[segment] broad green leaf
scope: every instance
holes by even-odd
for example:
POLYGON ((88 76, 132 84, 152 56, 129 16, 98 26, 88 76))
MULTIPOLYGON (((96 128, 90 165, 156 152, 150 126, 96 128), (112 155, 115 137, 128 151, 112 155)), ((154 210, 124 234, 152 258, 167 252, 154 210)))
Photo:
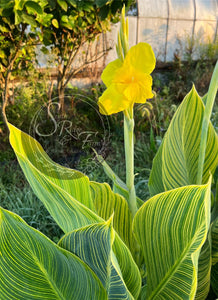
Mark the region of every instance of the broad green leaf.
MULTIPOLYGON (((189 94, 184 99, 182 103, 179 107, 172 120, 167 132, 157 153, 153 162, 151 174, 149 180, 149 187, 151 195, 154 195, 168 190, 187 185, 195 184, 197 175, 199 151, 202 124, 204 109, 203 103, 193 86, 189 94)), ((210 175, 214 173, 218 163, 218 137, 211 123, 210 122, 208 133, 207 143, 203 176, 203 185, 207 182, 210 175)))
POLYGON ((202 98, 202 102, 203 102, 205 106, 206 104, 208 93, 206 93, 202 98))
POLYGON ((211 231, 212 249, 212 260, 211 277, 211 284, 215 294, 218 298, 218 218, 216 218, 214 222, 212 224, 211 231))
POLYGON ((46 47, 44 46, 40 48, 40 50, 43 54, 47 55, 50 54, 49 49, 46 47))
POLYGON ((105 220, 109 219, 114 212, 113 226, 114 228, 121 238, 129 248, 129 249, 133 249, 132 230, 132 217, 128 205, 126 201, 123 197, 118 194, 113 193, 109 185, 106 183, 100 184, 102 183, 91 182, 91 186, 93 194, 93 199, 96 210, 99 216, 101 216, 105 220))
POLYGON ((61 227, 64 232, 68 232, 80 227, 93 223, 95 223, 102 220, 94 212, 94 206, 91 197, 91 193, 89 187, 89 179, 78 171, 70 170, 55 163, 48 157, 38 142, 12 125, 8 123, 8 125, 10 132, 10 142, 14 150, 23 171, 34 192, 43 203, 57 223, 61 227))
POLYGON ((75 255, 59 247, 42 234, 29 226, 18 216, 1 208, 0 209, 0 265, 1 273, 0 288, 1 294, 0 298, 3 300, 9 300, 14 299, 18 300, 51 299, 73 300, 78 299, 107 299, 106 291, 101 282, 87 264, 86 264, 75 255))
POLYGON ((57 2, 61 8, 65 11, 67 11, 68 7, 67 1, 66 3, 64 0, 57 0, 57 2))
POLYGON ((110 12, 110 6, 108 5, 104 5, 106 6, 101 7, 99 13, 99 17, 100 15, 101 20, 105 20, 108 16, 110 12))
POLYGON ((73 28, 72 23, 70 22, 67 23, 61 22, 61 25, 66 28, 70 30, 74 29, 73 28))
POLYGON ((197 286, 197 290, 195 298, 197 300, 206 299, 210 289, 211 267, 212 262, 211 255, 211 245, 210 240, 211 238, 209 233, 208 232, 208 236, 202 248, 199 256, 198 265, 198 274, 197 278, 198 278, 197 286))
POLYGON ((140 292, 141 286, 141 279, 140 272, 135 262, 130 254, 130 250, 128 248, 123 242, 120 237, 116 233, 115 240, 113 246, 113 250, 115 254, 119 264, 123 278, 128 289, 134 297, 136 299, 137 299, 140 292))
POLYGON ((124 245, 118 241, 118 236, 115 240, 113 247, 115 253, 119 259, 119 264, 121 265, 122 273, 128 286, 130 291, 132 291, 133 296, 137 298, 140 290, 140 286, 141 280, 139 279, 140 275, 138 271, 134 266, 133 261, 129 260, 128 248, 131 250, 133 257, 138 254, 139 246, 132 233, 132 216, 126 201, 121 195, 113 193, 109 185, 105 183, 101 183, 91 182, 90 184, 92 191, 94 204, 97 212, 99 216, 106 220, 114 213, 113 222, 113 226, 116 231, 119 235, 122 241, 129 247, 124 249, 124 245), (129 272, 128 268, 122 268, 126 265, 125 261, 128 260, 132 270, 130 278, 128 272, 129 272))
POLYGON ((147 275, 147 299, 193 299, 196 293, 197 285, 198 260, 201 248, 206 239, 210 221, 210 181, 208 185, 182 187, 156 195, 147 201, 138 211, 133 221, 134 231, 142 249, 145 260, 147 275))
POLYGON ((213 289, 213 290, 217 297, 218 297, 218 263, 216 263, 213 267, 212 265, 211 274, 211 285, 213 289))
POLYGON ((214 265, 218 263, 218 216, 212 224, 211 232, 212 248, 212 264, 214 265))
POLYGON ((133 298, 126 287, 121 274, 120 269, 117 263, 114 255, 112 249, 112 245, 114 241, 114 231, 113 231, 111 219, 107 222, 100 223, 81 228, 68 234, 63 237, 59 243, 60 246, 69 251, 75 254, 90 267, 101 281, 104 287, 107 291, 108 299, 133 299, 133 298))
POLYGON ((10 132, 10 142, 12 147, 17 155, 24 158, 28 164, 32 164, 36 168, 42 173, 42 176, 46 177, 53 183, 61 188, 79 201, 86 206, 93 210, 94 210, 94 206, 92 201, 91 194, 89 187, 89 178, 82 173, 78 171, 66 168, 58 164, 51 160, 42 147, 35 139, 28 135, 9 123, 8 124, 10 132))
POLYGON ((147 286, 145 285, 144 285, 141 290, 141 295, 140 293, 141 299, 146 299, 147 286))
POLYGON ((99 216, 106 220, 113 214, 113 226, 119 235, 120 236, 116 235, 115 241, 113 245, 113 250, 117 256, 120 267, 127 286, 135 298, 137 298, 140 291, 141 280, 139 271, 135 263, 129 256, 129 248, 132 252, 134 256, 138 250, 137 243, 132 235, 132 217, 127 204, 126 200, 120 195, 113 192, 108 184, 102 183, 90 182, 93 198, 94 204, 97 212, 99 216), (128 260, 128 268, 126 266, 128 260), (131 273, 131 276, 128 274, 131 273), (128 247, 127 249, 126 244, 128 247))
POLYGON ((61 18, 61 23, 60 24, 64 27, 68 28, 68 29, 72 30, 73 26, 73 22, 70 21, 67 15, 63 15, 61 18))
MULTIPOLYGON (((34 192, 43 203, 57 223, 65 233, 70 232, 84 226, 104 221, 101 217, 97 215, 92 197, 89 179, 83 174, 77 171, 63 167, 53 162, 44 151, 39 143, 34 139, 21 131, 8 122, 10 133, 10 142, 14 150, 22 169, 34 192)), ((133 295, 137 294, 141 283, 140 274, 129 250, 117 233, 113 248, 123 275, 126 284, 129 290, 133 295)), ((102 183, 102 190, 106 189, 102 183)), ((110 203, 108 198, 108 207, 110 207, 110 203)), ((105 200, 108 197, 104 196, 105 200)))
POLYGON ((41 7, 37 2, 31 1, 27 1, 25 4, 26 9, 27 7, 27 12, 33 14, 42 14, 43 12, 41 7))

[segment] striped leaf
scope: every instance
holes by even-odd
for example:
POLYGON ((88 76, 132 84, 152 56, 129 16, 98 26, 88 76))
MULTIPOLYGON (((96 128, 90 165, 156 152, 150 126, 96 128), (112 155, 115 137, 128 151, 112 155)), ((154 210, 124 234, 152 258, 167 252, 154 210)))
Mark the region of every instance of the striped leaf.
MULTIPOLYGON (((182 103, 179 107, 173 118, 166 134, 153 162, 152 169, 149 180, 149 188, 151 195, 154 195, 168 190, 187 185, 195 184, 197 175, 199 150, 204 109, 203 103, 193 86, 192 90, 190 92, 184 99, 182 103)), ((210 122, 208 133, 206 152, 203 175, 203 183, 205 184, 208 180, 209 176, 214 173, 218 163, 218 137, 211 123, 210 122)))
POLYGON ((135 262, 130 254, 130 250, 129 249, 123 242, 119 236, 120 235, 115 235, 115 238, 113 246, 113 252, 115 253, 123 278, 128 289, 134 297, 136 299, 137 299, 140 292, 141 286, 141 279, 140 272, 135 262))
POLYGON ((212 224, 211 232, 212 246, 212 264, 214 265, 218 263, 218 216, 212 224))
POLYGON ((147 299, 193 299, 195 295, 197 287, 197 282, 198 260, 200 251, 206 239, 210 221, 210 182, 209 184, 200 186, 191 186, 183 187, 156 195, 147 201, 139 210, 134 218, 133 225, 136 236, 141 246, 145 260, 147 272, 147 299))
POLYGON ((119 266, 113 253, 112 249, 112 245, 114 241, 114 232, 112 226, 112 219, 108 219, 110 220, 107 222, 100 223, 81 228, 68 234, 63 237, 59 243, 60 246, 75 254, 85 262, 95 273, 100 280, 101 280, 102 284, 107 291, 108 299, 112 299, 116 300, 121 299, 134 299, 129 292, 122 277, 119 266))
POLYGON ((197 300, 207 299, 206 298, 210 290, 211 272, 211 266, 212 262, 211 253, 211 247, 210 234, 208 234, 208 236, 202 248, 199 256, 198 265, 198 274, 197 279, 198 277, 197 290, 195 298, 197 300))
POLYGON ((211 231, 212 247, 212 261, 211 278, 211 284, 214 291, 217 297, 218 297, 218 218, 215 218, 217 219, 213 222, 211 231))
MULTIPOLYGON (((12 125, 8 123, 10 134, 10 141, 22 169, 34 192, 43 203, 51 215, 64 232, 67 233, 85 226, 103 221, 102 217, 97 214, 97 209, 94 208, 97 204, 97 200, 92 198, 95 193, 99 192, 103 198, 108 200, 104 204, 104 209, 114 210, 116 214, 126 208, 123 204, 123 198, 110 191, 110 198, 103 193, 109 193, 104 184, 96 184, 92 183, 92 193, 89 180, 85 175, 77 171, 63 167, 57 164, 50 159, 36 140, 21 131, 12 125)), ((137 266, 134 261, 129 249, 116 233, 113 248, 122 272, 125 283, 131 293, 136 296, 139 292, 141 281, 140 273, 137 266), (128 276, 131 272, 132 276, 128 276)), ((128 221, 124 227, 128 228, 128 221)), ((102 200, 98 197, 99 203, 102 200)), ((113 217, 117 220, 117 217, 113 217)))
MULTIPOLYGON (((125 251, 123 245, 120 249, 120 242, 116 239, 114 244, 113 249, 116 255, 119 259, 119 263, 121 266, 122 273, 125 279, 126 284, 132 292, 134 297, 138 296, 138 293, 140 290, 141 281, 139 272, 136 273, 135 271, 131 272, 132 276, 129 276, 129 272, 128 268, 122 268, 126 265, 125 261, 128 256, 128 250, 129 248, 131 250, 133 257, 139 256, 140 248, 132 233, 132 216, 126 201, 121 195, 113 193, 109 185, 105 183, 101 184, 95 182, 91 182, 91 186, 93 195, 94 204, 96 208, 98 215, 102 217, 106 221, 114 213, 113 226, 116 231, 121 239, 128 247, 125 251), (124 256, 124 251, 127 253, 124 256)), ((134 271, 134 265, 130 268, 134 271)))
POLYGON ((211 274, 211 285, 213 290, 217 297, 218 297, 218 263, 216 263, 213 267, 212 265, 211 274))
POLYGON ((95 208, 99 216, 105 220, 109 219, 112 214, 114 215, 113 220, 113 226, 117 233, 119 233, 115 235, 115 240, 113 244, 113 250, 118 260, 119 265, 124 279, 127 287, 136 300, 140 292, 141 286, 141 278, 139 270, 135 262, 130 254, 130 249, 134 255, 137 250, 138 252, 137 243, 133 237, 132 230, 132 217, 127 204, 126 200, 120 195, 113 192, 108 184, 103 183, 90 182, 90 186, 92 191, 92 195, 95 208))
POLYGON ((68 169, 57 164, 50 159, 37 141, 12 125, 8 123, 10 134, 10 142, 17 157, 20 165, 30 185, 37 196, 43 203, 54 219, 64 232, 68 232, 80 227, 93 223, 95 223, 102 220, 94 212, 94 207, 89 186, 89 179, 81 173, 77 171, 68 169))
POLYGON ((113 226, 121 238, 129 248, 129 249, 133 249, 132 230, 132 217, 128 205, 126 201, 123 197, 118 194, 113 193, 110 187, 107 183, 102 184, 94 182, 91 182, 91 186, 93 194, 93 199, 96 210, 99 216, 100 216, 105 220, 109 219, 114 212, 113 226))
POLYGON ((99 279, 89 266, 75 255, 59 247, 42 234, 29 226, 18 216, 1 208, 0 209, 0 271, 0 298, 3 300, 9 300, 14 299, 18 300, 37 299, 47 299, 52 300, 59 299, 63 300, 100 299, 98 300, 107 299, 107 295, 106 290, 99 279))

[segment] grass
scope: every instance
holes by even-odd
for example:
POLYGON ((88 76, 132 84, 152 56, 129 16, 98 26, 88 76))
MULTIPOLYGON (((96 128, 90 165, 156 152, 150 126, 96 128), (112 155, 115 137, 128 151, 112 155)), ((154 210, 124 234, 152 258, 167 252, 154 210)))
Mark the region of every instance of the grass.
POLYGON ((4 208, 14 212, 20 216, 31 226, 42 232, 54 241, 57 242, 61 236, 63 234, 61 230, 52 218, 42 203, 35 195, 29 185, 20 167, 16 161, 11 161, 6 164, 2 164, 0 170, 0 205, 4 208))

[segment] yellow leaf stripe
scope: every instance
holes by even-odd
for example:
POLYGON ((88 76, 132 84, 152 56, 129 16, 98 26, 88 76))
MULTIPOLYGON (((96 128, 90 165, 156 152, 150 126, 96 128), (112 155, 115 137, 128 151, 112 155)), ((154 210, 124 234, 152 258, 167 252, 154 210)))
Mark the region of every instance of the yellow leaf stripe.
MULTIPOLYGON (((10 131, 10 142, 16 154, 21 167, 34 192, 43 203, 62 230, 66 233, 84 226, 104 221, 102 217, 96 214, 95 205, 98 206, 93 200, 89 181, 88 177, 77 171, 65 168, 53 162, 44 151, 38 142, 12 125, 8 124, 10 131)), ((140 273, 135 263, 129 250, 121 239, 116 235, 115 242, 113 246, 117 245, 118 252, 114 251, 117 257, 126 285, 133 296, 138 295, 141 283, 140 273)), ((118 200, 121 198, 119 195, 115 196, 111 190, 111 196, 107 202, 109 208, 111 205, 110 200, 117 197, 118 200)), ((100 185, 104 190, 104 184, 100 185)), ((122 201, 118 201, 122 205, 122 201)), ((116 201, 113 202, 115 206, 116 201)))
POLYGON ((213 290, 217 297, 218 297, 218 263, 216 263, 216 264, 212 266, 211 273, 211 285, 213 289, 213 290))
POLYGON ((105 220, 109 219, 109 217, 114 213, 113 226, 118 233, 121 238, 125 243, 129 249, 133 249, 132 234, 132 217, 126 200, 121 196, 112 192, 110 186, 106 183, 100 184, 95 182, 91 182, 90 185, 92 189, 93 200, 94 202, 95 208, 99 216, 100 216, 105 220))
POLYGON ((197 287, 197 282, 198 260, 200 251, 206 239, 210 221, 210 183, 203 186, 189 186, 180 188, 159 194, 151 198, 140 208, 135 217, 133 223, 135 234, 141 246, 145 260, 147 273, 147 299, 169 299, 176 300, 193 299, 195 295, 197 287))
POLYGON ((214 266, 217 262, 218 264, 218 215, 217 218, 215 220, 212 224, 211 231, 212 247, 212 262, 214 266))
POLYGON ((211 283, 213 290, 218 298, 218 217, 217 217, 212 224, 211 229, 212 250, 212 260, 211 279, 211 283))
POLYGON ((208 236, 203 246, 199 256, 198 265, 198 281, 197 290, 195 298, 195 300, 199 300, 206 299, 210 289, 211 268, 212 261, 211 254, 211 249, 210 240, 209 242, 210 237, 208 233, 208 236))
MULTIPOLYGON (((151 173, 149 180, 149 187, 151 195, 154 195, 168 190, 187 185, 195 184, 197 177, 199 150, 201 135, 204 106, 201 99, 193 86, 192 90, 190 92, 185 98, 175 114, 154 160, 151 173)), ((203 185, 208 181, 210 174, 213 174, 218 164, 218 137, 211 123, 209 125, 203 176, 203 185)))
POLYGON ((133 298, 126 287, 125 283, 123 280, 118 264, 112 259, 114 255, 112 250, 112 246, 114 239, 114 232, 112 227, 111 220, 107 222, 87 226, 67 234, 63 237, 59 243, 60 246, 74 253, 84 261, 96 274, 101 281, 103 285, 107 291, 109 300, 116 299, 133 299, 133 298))
POLYGON ((69 169, 58 164, 51 160, 42 147, 36 140, 27 134, 23 132, 11 124, 7 122, 10 132, 10 142, 13 149, 18 157, 23 157, 30 164, 36 168, 41 172, 43 176, 49 179, 54 185, 58 186, 64 190, 73 197, 92 210, 94 210, 93 202, 92 201, 89 186, 89 180, 87 176, 80 172, 76 170, 69 169))
POLYGON ((59 247, 42 234, 29 226, 18 216, 1 208, 0 209, 0 300, 9 300, 13 299, 20 300, 29 300, 40 299, 57 300, 107 299, 107 294, 101 282, 90 268, 80 259, 75 255, 59 247))

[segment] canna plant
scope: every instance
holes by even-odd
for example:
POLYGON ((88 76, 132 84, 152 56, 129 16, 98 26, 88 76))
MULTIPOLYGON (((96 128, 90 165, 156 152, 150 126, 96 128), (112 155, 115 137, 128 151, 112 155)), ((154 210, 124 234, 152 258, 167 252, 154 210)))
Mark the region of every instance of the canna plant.
POLYGON ((216 65, 208 93, 202 100, 193 87, 176 112, 154 160, 149 181, 151 198, 145 202, 137 197, 134 185, 134 103, 145 103, 147 99, 152 97, 152 79, 150 75, 155 66, 155 58, 151 47, 145 43, 141 43, 129 49, 128 40, 128 19, 125 21, 125 7, 122 12, 120 29, 117 46, 118 59, 108 65, 102 74, 102 78, 107 88, 98 102, 101 113, 108 115, 123 111, 126 167, 126 182, 122 181, 102 158, 96 154, 106 173, 113 183, 112 189, 107 183, 94 182, 80 172, 60 166, 51 160, 37 141, 8 122, 10 141, 22 169, 34 192, 43 203, 65 234, 57 244, 53 242, 41 233, 28 225, 17 215, 0 207, 0 299, 6 299, 125 299, 206 299, 211 285, 214 293, 218 296, 218 183, 215 171, 218 164, 218 137, 210 121, 210 117, 218 85, 218 65, 216 65), (211 185, 216 185, 216 192, 211 193, 211 185))

